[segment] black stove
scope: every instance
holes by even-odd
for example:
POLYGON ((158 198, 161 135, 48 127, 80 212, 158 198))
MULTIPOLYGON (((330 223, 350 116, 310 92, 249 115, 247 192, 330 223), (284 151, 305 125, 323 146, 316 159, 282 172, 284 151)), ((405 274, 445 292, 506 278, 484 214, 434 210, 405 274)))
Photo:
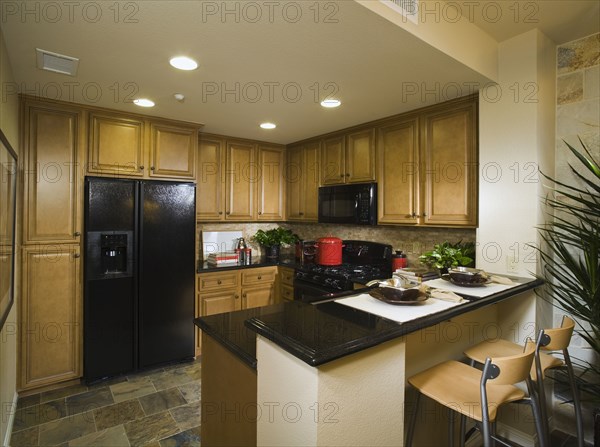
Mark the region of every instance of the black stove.
POLYGON ((295 291, 295 299, 307 302, 317 301, 334 293, 354 289, 354 283, 360 283, 364 284, 375 279, 386 279, 391 277, 392 271, 391 263, 392 247, 389 245, 365 241, 347 240, 343 242, 342 255, 343 264, 334 266, 314 264, 305 264, 296 268, 294 285, 295 291))

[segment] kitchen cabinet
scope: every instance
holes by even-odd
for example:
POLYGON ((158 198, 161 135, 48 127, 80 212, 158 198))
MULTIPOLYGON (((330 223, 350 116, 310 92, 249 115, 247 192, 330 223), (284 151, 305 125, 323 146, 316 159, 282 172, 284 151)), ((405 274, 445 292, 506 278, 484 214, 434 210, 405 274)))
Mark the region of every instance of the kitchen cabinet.
POLYGON ((190 124, 160 120, 145 119, 124 114, 109 112, 90 111, 89 123, 88 163, 87 170, 89 174, 101 175, 180 180, 195 181, 198 126, 190 124))
POLYGON ((42 243, 47 244, 79 243, 81 231, 81 210, 82 206, 81 189, 82 178, 81 167, 83 162, 82 151, 84 145, 82 127, 82 112, 77 108, 47 102, 23 99, 22 106, 23 173, 23 232, 22 241, 25 245, 42 243))
POLYGON ((80 254, 79 247, 72 244, 56 244, 50 245, 26 246, 22 251, 22 293, 20 303, 20 328, 19 389, 25 390, 79 378, 81 374, 81 311, 80 254))
POLYGON ((276 301, 281 302, 292 301, 294 298, 294 269, 287 267, 280 267, 278 272, 279 286, 279 299, 276 301))
POLYGON ((320 143, 317 141, 301 145, 288 148, 287 153, 286 175, 287 195, 287 219, 291 221, 311 221, 316 222, 318 219, 318 207, 319 169, 320 143))
POLYGON ((376 156, 375 151, 375 131, 372 127, 329 138, 324 140, 321 154, 322 174, 322 185, 349 183, 355 183, 375 181, 376 156))
POLYGON ((246 140, 239 140, 215 135, 201 134, 199 144, 197 169, 198 175, 197 218, 201 221, 284 221, 285 211, 285 184, 284 173, 286 156, 284 147, 246 140))

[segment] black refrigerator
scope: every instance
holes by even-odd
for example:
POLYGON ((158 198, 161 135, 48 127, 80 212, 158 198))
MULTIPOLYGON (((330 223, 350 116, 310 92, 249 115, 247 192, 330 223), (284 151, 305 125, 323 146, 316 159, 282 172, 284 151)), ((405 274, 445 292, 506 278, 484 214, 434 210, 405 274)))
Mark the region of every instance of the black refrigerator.
POLYGON ((158 365, 192 358, 194 354, 195 244, 195 184, 183 183, 86 177, 84 225, 85 233, 84 270, 84 380, 89 383, 112 376, 158 365))

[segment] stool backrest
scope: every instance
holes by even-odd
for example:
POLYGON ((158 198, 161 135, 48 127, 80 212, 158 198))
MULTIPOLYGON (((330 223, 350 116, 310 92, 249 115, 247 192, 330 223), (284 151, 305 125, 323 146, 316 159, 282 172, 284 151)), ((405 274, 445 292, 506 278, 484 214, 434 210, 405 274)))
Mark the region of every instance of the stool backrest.
POLYGON ((563 350, 568 347, 574 330, 575 324, 574 320, 567 316, 564 315, 561 327, 559 328, 545 329, 544 332, 550 338, 550 342, 546 345, 541 348, 550 351, 563 350))
POLYGON ((491 363, 499 369, 499 373, 496 377, 492 378, 494 385, 499 385, 514 384, 526 380, 529 376, 533 361, 535 352, 535 343, 526 343, 524 352, 521 354, 503 357, 491 358, 491 363))

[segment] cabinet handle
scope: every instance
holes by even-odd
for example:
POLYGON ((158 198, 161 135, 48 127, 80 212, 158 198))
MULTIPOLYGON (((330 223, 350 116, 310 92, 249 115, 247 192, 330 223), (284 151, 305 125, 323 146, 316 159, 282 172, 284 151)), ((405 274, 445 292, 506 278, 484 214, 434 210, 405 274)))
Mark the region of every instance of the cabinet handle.
POLYGON ((235 296, 235 299, 239 299, 239 295, 237 293, 235 296))
POLYGON ((221 285, 222 283, 221 279, 220 281, 219 279, 217 282, 218 285, 221 285))
POLYGON ((153 166, 152 165, 150 169, 153 171, 155 170, 155 167, 153 166))
POLYGON ((422 217, 427 217, 427 213, 424 212, 422 215, 422 217))
POLYGON ((230 215, 230 212, 228 211, 227 210, 226 215, 230 215))
POLYGON ((140 166, 139 167, 140 170, 144 170, 146 168, 142 165, 140 166))
POLYGON ((262 212, 260 211, 259 210, 258 215, 262 215, 262 212))
POLYGON ((417 216, 417 214, 413 212, 411 216, 410 217, 416 218, 417 216))
POLYGON ((243 295, 244 298, 247 298, 247 294, 245 292, 243 295))
POLYGON ((302 216, 305 214, 302 212, 300 212, 299 215, 302 216))
POLYGON ((77 237, 78 237, 82 234, 78 231, 76 231, 75 233, 74 231, 74 236, 77 237))
POLYGON ((218 214, 221 215, 224 213, 221 211, 219 211, 218 214))
POLYGON ((340 177, 343 178, 344 176, 344 174, 340 174, 340 177))
POLYGON ((346 173, 345 175, 346 177, 350 177, 350 173, 346 173))
POLYGON ((262 278, 262 276, 258 276, 258 280, 261 280, 262 278))
POLYGON ((75 258, 80 258, 80 254, 78 253, 74 253, 73 256, 75 258))

